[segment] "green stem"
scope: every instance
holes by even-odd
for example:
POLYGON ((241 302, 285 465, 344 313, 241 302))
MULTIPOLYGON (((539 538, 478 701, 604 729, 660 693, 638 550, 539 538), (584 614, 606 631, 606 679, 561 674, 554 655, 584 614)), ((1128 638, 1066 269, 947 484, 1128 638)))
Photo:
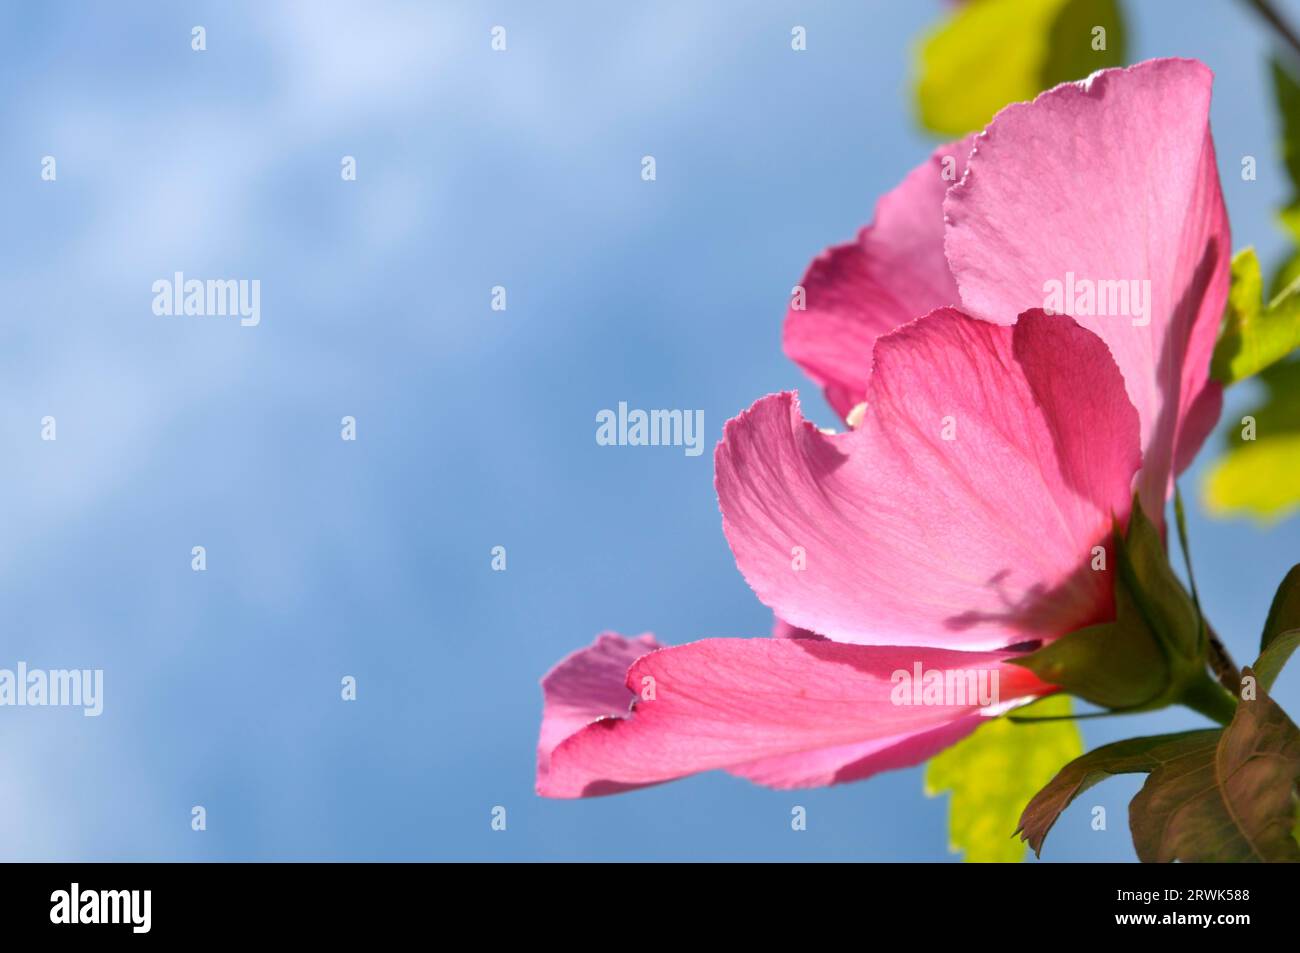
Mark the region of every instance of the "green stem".
POLYGON ((1235 697, 1241 686, 1241 674, 1235 662, 1213 628, 1206 625, 1208 640, 1208 660, 1211 667, 1224 689, 1235 697))
POLYGON ((1198 621, 1203 627, 1204 620, 1199 599, 1199 595, 1193 568, 1186 526, 1185 513, 1179 486, 1175 482, 1174 502, 1177 532, 1187 571, 1192 597, 1198 616, 1198 621))
POLYGON ((1187 570, 1191 593, 1198 620, 1198 644, 1202 652, 1206 652, 1210 666, 1226 691, 1235 696, 1240 686, 1240 673, 1224 645, 1205 618, 1201 606, 1193 568, 1186 526, 1184 507, 1179 486, 1175 484, 1174 502, 1177 531, 1187 570))
POLYGON ((1201 678, 1191 684, 1180 700, 1182 704, 1220 724, 1227 725, 1232 721, 1236 708, 1236 698, 1207 675, 1203 673, 1201 678))
POLYGON ((1268 0, 1247 0, 1248 4, 1269 24, 1282 40, 1288 44, 1295 52, 1300 53, 1300 38, 1289 24, 1268 0))

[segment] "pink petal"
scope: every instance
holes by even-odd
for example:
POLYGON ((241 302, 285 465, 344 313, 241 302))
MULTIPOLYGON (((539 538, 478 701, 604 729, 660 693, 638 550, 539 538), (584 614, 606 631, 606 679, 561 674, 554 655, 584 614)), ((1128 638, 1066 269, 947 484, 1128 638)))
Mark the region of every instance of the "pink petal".
POLYGON ((933 645, 967 649, 996 648, 1031 639, 1049 639, 1106 616, 1111 608, 1109 573, 1090 570, 1091 547, 1107 540, 1114 516, 1127 518, 1133 476, 1140 465, 1137 415, 1125 395, 1119 372, 1101 340, 1066 317, 1027 312, 1014 328, 1000 327, 945 308, 879 339, 867 397, 868 411, 858 430, 828 436, 804 420, 792 393, 768 396, 728 423, 714 459, 724 530, 741 571, 760 599, 788 623, 838 641, 885 645, 933 645), (954 440, 943 440, 945 421, 955 425, 954 440))
POLYGON ((891 647, 871 647, 798 639, 710 639, 649 654, 636 661, 626 675, 627 691, 653 685, 653 699, 638 701, 630 717, 593 722, 559 744, 551 753, 549 771, 538 776, 538 793, 552 797, 592 796, 665 781, 720 767, 769 785, 788 788, 856 779, 876 770, 916 763, 976 726, 979 698, 944 697, 939 704, 920 704, 909 694, 896 704, 894 673, 933 672, 995 676, 1001 702, 1050 691, 1024 668, 1003 663, 1008 653, 973 653, 891 647))
POLYGON ((538 765, 539 777, 547 772, 552 749, 563 740, 593 721, 607 717, 626 717, 633 696, 624 685, 628 669, 639 657, 661 648, 652 635, 647 633, 629 639, 611 631, 599 634, 592 645, 574 652, 553 667, 542 679, 544 706, 538 746, 538 765))
POLYGON ((986 716, 977 713, 960 716, 945 724, 909 735, 901 735, 816 751, 768 758, 728 768, 728 772, 768 787, 779 788, 819 787, 865 779, 881 772, 909 767, 920 763, 959 741, 975 730, 986 716))
POLYGON ((774 619, 772 638, 791 638, 820 639, 824 637, 805 629, 793 626, 778 617, 774 619))
POLYGON ((1088 281, 1150 281, 1150 324, 1135 327, 1130 316, 1086 316, 1070 301, 1065 309, 1106 341, 1124 377, 1128 394, 1139 414, 1145 462, 1140 484, 1148 513, 1160 517, 1174 461, 1186 465, 1209 431, 1202 418, 1194 428, 1184 423, 1203 389, 1228 286, 1231 243, 1209 126, 1212 73, 1202 63, 1163 58, 1122 70, 1104 70, 1081 83, 1061 85, 1028 104, 1009 105, 976 140, 965 180, 947 193, 946 250, 966 311, 991 321, 1009 323, 1027 307, 1045 306, 1048 281, 1066 282, 1068 272, 1088 281))
POLYGON ((863 397, 871 369, 872 350, 876 338, 936 308, 959 303, 959 295, 944 254, 943 200, 946 189, 962 177, 972 142, 971 138, 941 148, 878 202, 873 223, 862 229, 855 241, 831 247, 814 259, 800 284, 805 290, 804 310, 789 309, 783 331, 784 351, 815 381, 823 386, 829 403, 843 418, 863 397))
POLYGON ((1223 402, 1223 386, 1211 378, 1205 382, 1201 391, 1191 402, 1184 414, 1174 457, 1174 474, 1180 473, 1190 466, 1199 448, 1214 430, 1221 415, 1223 402))

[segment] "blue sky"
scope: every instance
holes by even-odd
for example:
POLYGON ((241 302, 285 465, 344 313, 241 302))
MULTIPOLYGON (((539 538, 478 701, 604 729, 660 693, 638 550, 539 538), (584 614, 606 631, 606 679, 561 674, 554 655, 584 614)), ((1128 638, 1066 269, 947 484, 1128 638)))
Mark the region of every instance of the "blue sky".
MULTIPOLYGON (((593 2, 40 5, 0 12, 6 73, 0 104, 4 321, 0 326, 0 436, 6 451, 0 553, 1 664, 104 669, 105 713, 9 708, 0 713, 0 857, 8 859, 948 859, 944 802, 923 797, 919 768, 825 791, 771 792, 719 773, 593 802, 543 802, 532 793, 541 673, 601 630, 654 631, 663 642, 767 634, 772 618, 740 579, 720 530, 709 454, 595 445, 594 413, 615 406, 703 408, 709 447, 726 420, 766 393, 793 387, 823 425, 833 415, 779 348, 786 294, 817 250, 850 236, 933 141, 917 130, 906 100, 910 44, 944 6, 885 2, 663 2, 619 8, 593 2), (174 274, 260 279, 262 323, 154 316, 151 284, 174 274), (358 678, 358 701, 339 701, 342 675, 358 678), (808 51, 789 50, 793 24, 807 26, 808 51), (58 181, 40 181, 41 156, 57 157, 58 181), (507 27, 508 51, 491 52, 489 30, 507 27), (794 804, 808 808, 808 831, 790 831, 794 804), (509 570, 492 573, 489 551, 505 545, 509 570), (38 439, 43 416, 57 417, 58 441, 38 439), (193 545, 208 549, 207 572, 190 571, 193 545), (357 181, 340 180, 341 156, 357 157, 357 181), (357 418, 357 441, 338 439, 343 415, 357 418), (642 155, 657 157, 657 181, 640 180, 642 155), (492 286, 507 287, 507 311, 489 309, 492 286), (207 808, 208 830, 191 831, 192 806, 207 808), (207 28, 207 51, 190 50, 193 25, 207 28), (505 833, 488 825, 495 805, 509 811, 505 833)), ((1269 38, 1242 4, 1213 4, 1193 18, 1175 0, 1129 3, 1135 58, 1174 54, 1204 58, 1217 72, 1213 121, 1236 247, 1253 242, 1271 262, 1284 248, 1270 212, 1286 195, 1265 64, 1269 38), (1257 182, 1234 175, 1243 154, 1261 157, 1257 182)), ((1274 587, 1300 553, 1295 519, 1263 531, 1245 522, 1210 522, 1194 507, 1190 525, 1205 608, 1240 660, 1249 659, 1274 587)), ((1050 860, 1131 859, 1124 816, 1138 780, 1117 779, 1066 814, 1047 845, 1050 860), (1108 806, 1110 830, 1089 829, 1090 805, 1108 806)), ((1197 724, 1189 712, 1087 723, 1088 744, 1197 724)), ((1282 703, 1300 712, 1300 680, 1293 669, 1277 686, 1282 703)))

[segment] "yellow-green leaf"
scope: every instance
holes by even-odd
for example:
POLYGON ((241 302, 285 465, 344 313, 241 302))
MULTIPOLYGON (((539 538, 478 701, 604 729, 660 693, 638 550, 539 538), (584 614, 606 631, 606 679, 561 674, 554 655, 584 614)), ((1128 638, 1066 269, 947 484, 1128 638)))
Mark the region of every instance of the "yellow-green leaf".
POLYGON ((1262 280, 1260 266, 1253 248, 1247 247, 1234 256, 1231 266, 1231 288, 1219 339, 1214 352, 1211 371, 1215 379, 1226 385, 1251 377, 1285 357, 1300 346, 1300 285, 1292 284, 1266 304, 1262 304, 1262 280))
MULTIPOLYGON (((1025 845, 1013 835, 1026 804, 1063 766, 1082 754, 1082 740, 1076 724, 1069 720, 1046 721, 1037 725, 1011 721, 1004 717, 989 721, 966 738, 929 761, 924 783, 928 796, 949 792, 949 845, 954 852, 963 852, 967 862, 1018 862, 1024 859, 1025 845)), ((1071 713, 1070 697, 1056 694, 1016 713, 1025 717, 1057 717, 1071 713)))
POLYGON ((1300 432, 1244 445, 1219 460, 1207 479, 1206 502, 1212 514, 1222 517, 1238 515, 1251 516, 1264 526, 1274 524, 1290 514, 1300 503, 1300 432))
POLYGON ((1125 36, 1117 0, 969 0, 924 39, 919 54, 919 73, 916 89, 917 105, 922 124, 936 133, 956 137, 982 128, 1006 104, 1031 99, 1043 90, 1065 81, 1084 78, 1095 70, 1124 63, 1125 36))
POLYGON ((1269 287, 1269 297, 1272 298, 1277 296, 1300 277, 1300 251, 1292 250, 1278 266, 1269 287))
POLYGON ((1300 360, 1292 360, 1273 365, 1258 376, 1268 390, 1265 401, 1232 424, 1227 433, 1228 450, 1214 465, 1205 483, 1204 496, 1206 507, 1215 516, 1248 516, 1265 525, 1279 521, 1300 507, 1300 360))

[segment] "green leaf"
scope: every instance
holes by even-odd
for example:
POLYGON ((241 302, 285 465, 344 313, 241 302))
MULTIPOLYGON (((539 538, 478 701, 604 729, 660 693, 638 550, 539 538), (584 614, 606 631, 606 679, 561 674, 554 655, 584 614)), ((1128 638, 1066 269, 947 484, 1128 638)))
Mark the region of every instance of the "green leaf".
POLYGON ((1271 68, 1276 106, 1282 121, 1282 159, 1294 189, 1300 193, 1300 85, 1280 60, 1274 58, 1271 62, 1271 68))
POLYGON ((1222 729, 1207 729, 1174 734, 1134 738, 1101 747, 1069 763, 1029 802, 1021 816, 1017 832, 1038 855, 1048 833, 1066 807, 1085 790, 1113 775, 1132 773, 1148 773, 1163 764, 1215 744, 1222 729))
POLYGON ((1270 690, 1284 666, 1300 643, 1300 628, 1296 628, 1278 634, 1262 652, 1251 667, 1255 672, 1264 691, 1270 690))
MULTIPOLYGON (((1278 296, 1300 277, 1300 250, 1292 250, 1276 270, 1270 283, 1268 294, 1270 299, 1278 296)), ((1297 228, 1300 228, 1300 209, 1297 209, 1297 228)), ((1299 233, 1296 238, 1300 238, 1299 233)))
POLYGON ((1041 89, 1047 89, 1059 84, 1082 79, 1099 69, 1124 65, 1127 41, 1125 28, 1118 0, 1073 0, 1064 4, 1052 25, 1048 45, 1048 57, 1041 70, 1041 89), (1094 50, 1094 31, 1099 27, 1105 30, 1105 50, 1094 50))
POLYGON ((1300 286, 1292 284, 1266 305, 1262 305, 1262 279, 1260 267, 1253 248, 1247 247, 1234 256, 1231 267, 1231 286, 1220 335, 1212 358, 1211 373, 1215 379, 1226 385, 1251 377, 1287 356, 1300 345, 1300 286))
MULTIPOLYGON (((1286 517, 1300 505, 1300 481, 1294 476, 1300 469, 1300 360, 1291 359, 1267 366, 1257 374, 1267 391, 1264 402, 1246 415, 1239 430, 1235 423, 1228 431, 1228 450, 1214 465, 1204 484, 1204 503, 1215 516, 1245 515, 1266 526, 1286 517), (1246 419, 1252 420, 1254 434, 1246 437, 1246 419)), ((1233 261, 1233 281, 1224 334, 1215 350, 1214 376, 1237 374, 1284 348, 1286 335, 1285 314, 1294 312, 1300 269, 1300 250, 1294 250, 1270 282, 1270 309, 1277 303, 1282 316, 1265 323, 1270 329, 1259 337, 1263 343, 1246 347, 1242 333, 1241 368, 1232 369, 1232 357, 1224 357, 1234 345, 1228 331, 1234 322, 1245 324, 1233 316, 1234 308, 1250 309, 1252 299, 1240 277, 1239 254, 1233 261)), ((1279 214, 1282 226, 1300 242, 1300 83, 1276 58, 1272 63, 1275 98, 1282 125, 1281 154, 1292 185, 1292 198, 1279 214)))
POLYGON ((1267 525, 1282 519, 1300 506, 1300 395, 1300 360, 1291 360, 1268 367, 1258 378, 1266 388, 1265 400, 1245 415, 1252 421, 1253 439, 1244 439, 1246 424, 1234 424, 1227 433, 1228 450, 1215 464, 1204 484, 1204 501, 1208 511, 1217 516, 1245 515, 1267 525))
POLYGON ((1292 835, 1296 813, 1296 784, 1300 776, 1300 731, 1262 689, 1255 698, 1241 701, 1229 727, 1126 740, 1099 748, 1066 765, 1025 807, 1017 833, 1039 854, 1047 834, 1066 807, 1086 789, 1114 774, 1149 773, 1148 779, 1130 805, 1130 826, 1139 858, 1145 861, 1300 861, 1300 845, 1292 835))
POLYGON ((1261 638, 1260 655, 1252 667, 1260 683, 1266 691, 1271 690, 1277 676, 1300 643, 1300 563, 1288 572, 1273 598, 1261 638))
POLYGON ((1217 733, 1216 743, 1192 746, 1157 766, 1130 805, 1130 825, 1139 858, 1145 862, 1185 862, 1300 861, 1300 847, 1290 834, 1294 821, 1296 780, 1300 778, 1300 731, 1262 690, 1256 699, 1241 701, 1231 724, 1217 733))
POLYGON ((1272 642, 1285 632, 1300 628, 1300 564, 1296 564, 1287 574, 1277 590, 1270 606, 1261 638, 1261 651, 1267 650, 1272 642))
MULTIPOLYGON (((980 726, 974 733, 932 759, 927 766, 925 783, 928 796, 949 791, 950 843, 952 850, 964 852, 964 860, 976 862, 1016 862, 1023 859, 1025 846, 1011 834, 1022 807, 1061 766, 1082 753, 1082 741, 1076 724, 1066 719, 1038 724, 1014 723, 1000 717, 980 726)), ((1069 697, 1056 694, 1022 710, 1043 717, 1069 715, 1071 708, 1069 697)))
POLYGON ((916 99, 921 122, 929 129, 945 136, 959 136, 983 128, 996 112, 1009 103, 1026 100, 1063 81, 1080 79, 1099 69, 1123 64, 1125 55, 1125 31, 1116 0, 977 0, 964 4, 924 39, 920 51, 916 99), (1106 50, 1093 50, 1094 29, 1104 28, 1106 50))

